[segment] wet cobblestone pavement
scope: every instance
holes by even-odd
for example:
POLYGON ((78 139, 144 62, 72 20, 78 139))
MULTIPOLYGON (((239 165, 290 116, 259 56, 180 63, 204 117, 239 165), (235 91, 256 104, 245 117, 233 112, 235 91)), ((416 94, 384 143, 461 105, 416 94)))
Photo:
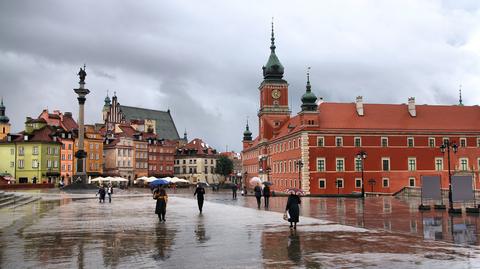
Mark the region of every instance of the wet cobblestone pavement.
POLYGON ((88 199, 91 195, 63 195, 60 200, 50 198, 14 210, 0 209, 0 268, 480 268, 480 251, 477 241, 477 228, 471 224, 477 219, 461 218, 448 223, 449 216, 441 217, 441 213, 431 212, 423 216, 411 209, 411 205, 396 199, 366 199, 365 204, 353 199, 303 198, 301 222, 297 231, 291 231, 282 217, 285 197, 272 198, 270 211, 258 210, 253 197, 240 197, 233 201, 228 192, 207 193, 204 214, 199 214, 191 193, 184 190, 170 196, 166 223, 160 223, 153 213, 155 205, 149 194, 135 193, 136 197, 121 195, 114 197, 113 203, 99 204, 96 199, 88 199), (452 244, 456 235, 466 240, 452 244), (466 226, 467 230, 459 234, 459 228, 466 226), (452 230, 454 235, 447 236, 452 230), (413 225, 412 218, 417 224, 413 225))

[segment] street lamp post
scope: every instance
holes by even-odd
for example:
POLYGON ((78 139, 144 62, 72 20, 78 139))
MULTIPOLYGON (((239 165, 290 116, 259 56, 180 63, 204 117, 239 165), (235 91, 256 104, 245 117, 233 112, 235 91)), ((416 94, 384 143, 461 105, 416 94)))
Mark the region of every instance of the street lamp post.
POLYGON ((450 140, 446 140, 440 147, 441 152, 443 153, 447 152, 448 171, 449 185, 449 191, 448 195, 449 201, 449 213, 456 213, 456 212, 453 208, 452 188, 451 179, 450 155, 450 149, 452 149, 455 154, 458 150, 458 146, 455 142, 450 142, 450 140))
POLYGON ((297 163, 297 164, 299 168, 299 189, 301 189, 301 170, 304 164, 303 163, 300 159, 297 163))
POLYGON ((362 180, 361 193, 361 197, 364 198, 365 198, 364 180, 364 161, 367 157, 367 153, 366 152, 362 150, 363 151, 358 152, 356 156, 357 159, 361 161, 361 176, 362 180))
POLYGON ((270 166, 269 168, 268 166, 265 170, 265 171, 267 174, 267 181, 270 182, 269 177, 271 170, 270 166))

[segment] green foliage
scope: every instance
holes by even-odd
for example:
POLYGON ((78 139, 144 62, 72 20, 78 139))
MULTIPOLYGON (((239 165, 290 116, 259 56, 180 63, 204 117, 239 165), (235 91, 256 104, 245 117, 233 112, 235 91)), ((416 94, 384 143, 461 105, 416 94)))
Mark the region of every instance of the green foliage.
POLYGON ((219 174, 225 177, 231 174, 233 170, 233 161, 227 157, 226 156, 222 156, 217 160, 215 170, 216 175, 217 174, 219 174))

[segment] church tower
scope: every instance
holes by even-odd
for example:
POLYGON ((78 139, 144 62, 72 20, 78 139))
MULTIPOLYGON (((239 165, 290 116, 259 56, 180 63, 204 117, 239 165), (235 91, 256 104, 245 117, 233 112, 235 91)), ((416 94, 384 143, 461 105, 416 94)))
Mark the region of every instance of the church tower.
POLYGON ((280 61, 276 55, 275 48, 276 50, 273 23, 272 21, 271 44, 270 48, 271 52, 269 58, 265 66, 262 67, 264 79, 259 87, 260 95, 260 108, 258 113, 259 121, 259 136, 260 140, 267 139, 271 139, 288 120, 291 112, 288 103, 288 82, 283 79, 284 68, 280 61))
POLYGON ((7 136, 8 133, 10 133, 10 128, 11 126, 9 122, 9 118, 5 115, 6 106, 5 108, 3 101, 3 97, 1 100, 0 107, 0 140, 7 136))

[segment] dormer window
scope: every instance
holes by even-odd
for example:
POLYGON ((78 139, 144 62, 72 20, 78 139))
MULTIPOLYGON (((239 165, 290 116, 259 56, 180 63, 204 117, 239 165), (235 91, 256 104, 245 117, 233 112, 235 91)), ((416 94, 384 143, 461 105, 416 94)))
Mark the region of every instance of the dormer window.
POLYGON ((28 135, 24 135, 24 141, 28 141, 28 135))

